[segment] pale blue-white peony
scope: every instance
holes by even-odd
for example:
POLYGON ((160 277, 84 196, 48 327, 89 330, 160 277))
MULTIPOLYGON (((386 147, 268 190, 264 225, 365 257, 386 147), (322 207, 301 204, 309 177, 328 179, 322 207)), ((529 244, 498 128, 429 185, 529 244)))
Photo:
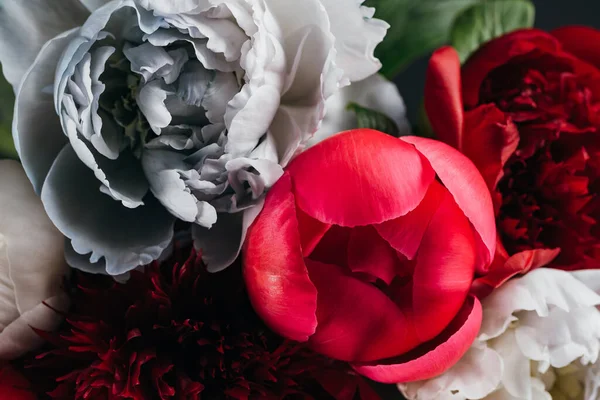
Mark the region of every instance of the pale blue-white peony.
POLYGON ((326 100, 349 83, 363 80, 377 72, 381 65, 372 53, 389 28, 385 22, 372 18, 374 10, 361 6, 362 0, 4 0, 0 10, 0 58, 5 74, 17 93, 14 126, 15 144, 27 173, 54 224, 67 237, 66 256, 71 265, 90 272, 120 275, 160 257, 172 242, 175 220, 191 223, 195 245, 201 249, 210 271, 224 268, 237 257, 246 229, 260 210, 264 194, 282 174, 282 168, 309 142, 326 114, 326 100))

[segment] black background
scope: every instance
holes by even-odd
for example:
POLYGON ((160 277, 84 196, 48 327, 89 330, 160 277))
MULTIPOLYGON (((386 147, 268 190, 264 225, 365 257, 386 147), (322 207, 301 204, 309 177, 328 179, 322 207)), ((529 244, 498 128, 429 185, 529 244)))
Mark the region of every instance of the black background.
MULTIPOLYGON (((576 24, 592 26, 596 28, 600 28, 600 0, 532 0, 536 7, 536 13, 535 26, 540 29, 549 30, 566 25, 576 24)), ((427 62, 429 55, 413 63, 396 77, 395 82, 399 88, 407 106, 408 116, 411 123, 415 126, 417 116, 422 99, 427 62)))
MULTIPOLYGON (((545 30, 551 30, 561 26, 574 24, 591 26, 600 29, 600 0, 532 0, 536 7, 535 27, 545 30)), ((413 63, 396 77, 395 81, 406 103, 408 116, 411 123, 416 126, 417 117, 422 100, 426 68, 429 56, 426 56, 413 63)), ((382 396, 384 400, 392 400, 403 399, 394 386, 377 386, 377 390, 382 396)))

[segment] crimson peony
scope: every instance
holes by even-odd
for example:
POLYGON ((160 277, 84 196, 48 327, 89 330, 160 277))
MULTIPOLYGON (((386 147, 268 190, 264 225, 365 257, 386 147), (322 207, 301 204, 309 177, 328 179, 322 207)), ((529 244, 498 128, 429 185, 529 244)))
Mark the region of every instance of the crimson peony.
POLYGON ((111 278, 81 273, 77 275, 78 284, 73 294, 74 309, 67 317, 67 323, 58 334, 39 333, 52 342, 52 347, 32 361, 31 379, 37 389, 47 391, 53 399, 131 399, 136 400, 159 399, 195 400, 204 399, 278 399, 291 398, 353 400, 359 395, 364 400, 379 400, 367 383, 344 363, 330 360, 311 351, 301 344, 285 340, 267 329, 252 310, 245 292, 239 268, 232 267, 222 273, 208 274, 199 254, 187 251, 175 256, 170 260, 148 266, 146 273, 134 272, 126 284, 115 283, 111 278))
POLYGON ((428 72, 425 97, 426 110, 435 132, 444 141, 457 148, 471 159, 483 174, 494 201, 499 243, 496 258, 490 274, 478 282, 486 292, 514 275, 545 265, 568 270, 600 267, 600 230, 597 222, 600 217, 600 71, 600 31, 582 27, 566 27, 550 33, 529 29, 508 34, 486 44, 469 59, 461 69, 457 54, 452 48, 442 48, 433 55, 428 72))
POLYGON ((243 252, 244 274, 251 300, 258 313, 274 331, 294 340, 306 341, 311 348, 333 358, 353 362, 357 371, 375 380, 387 383, 423 379, 439 374, 456 362, 469 347, 479 328, 482 314, 478 300, 468 296, 475 273, 485 273, 494 251, 495 233, 491 200, 483 179, 469 160, 451 147, 436 141, 414 137, 395 138, 373 130, 356 130, 337 135, 318 144, 298 156, 266 197, 264 209, 250 229, 243 252))

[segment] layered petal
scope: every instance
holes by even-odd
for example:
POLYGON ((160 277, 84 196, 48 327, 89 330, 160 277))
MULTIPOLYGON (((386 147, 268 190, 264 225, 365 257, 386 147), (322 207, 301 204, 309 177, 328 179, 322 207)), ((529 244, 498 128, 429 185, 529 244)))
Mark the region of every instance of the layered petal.
POLYGON ((481 399, 496 389, 500 383, 504 366, 502 358, 496 351, 476 342, 458 362, 443 374, 429 380, 397 384, 399 388, 406 398, 413 399, 464 400, 471 399, 481 399))
POLYGON ((306 259, 306 264, 311 280, 317 289, 317 317, 318 323, 316 331, 310 338, 309 343, 312 349, 333 358, 346 361, 361 362, 373 361, 394 354, 401 354, 420 344, 412 328, 412 323, 393 301, 375 286, 347 274, 342 267, 306 259))
POLYGON ((427 116, 437 137, 446 143, 460 150, 463 142, 462 138, 464 121, 461 87, 460 62, 458 54, 454 48, 448 46, 435 51, 430 59, 426 77, 424 104, 427 116))
POLYGON ((396 359, 392 359, 370 364, 355 364, 356 371, 369 378, 382 383, 389 383, 408 382, 426 379, 437 376, 452 367, 466 353, 473 342, 480 327, 482 315, 481 305, 475 297, 469 297, 461 310, 443 332, 433 340, 396 359))
POLYGON ((567 272, 559 270, 544 268, 540 268, 527 274, 522 278, 509 281, 503 285, 502 289, 494 292, 484 300, 484 321, 481 328, 480 339, 486 340, 500 336, 516 318, 514 314, 520 311, 533 311, 540 317, 547 317, 554 307, 567 312, 580 308, 593 307, 600 304, 600 296, 586 286, 567 272))
POLYGON ((376 131, 363 129, 348 132, 334 136, 312 147, 310 151, 301 154, 289 165, 288 170, 292 178, 298 206, 308 215, 324 223, 350 227, 361 225, 376 224, 404 215, 415 208, 422 200, 435 175, 430 165, 414 148, 398 139, 376 131), (382 166, 393 166, 393 168, 382 168, 382 166), (357 195, 348 197, 349 192, 357 195))
POLYGON ((8 82, 12 84, 16 91, 25 72, 29 69, 41 48, 50 40, 60 34, 82 24, 89 15, 89 11, 77 0, 8 0, 3 2, 0 12, 0 60, 4 74, 8 82))
POLYGON ((56 157, 68 141, 63 132, 59 117, 56 113, 52 94, 46 90, 54 84, 54 79, 56 66, 69 42, 75 37, 77 30, 71 30, 51 39, 40 51, 32 66, 26 71, 16 96, 13 123, 13 136, 15 144, 24 168, 37 193, 41 192, 42 185, 56 157))
POLYGON ((481 175, 471 161, 456 150, 441 142, 429 139, 412 136, 400 138, 405 142, 413 144, 416 148, 430 163, 442 182, 451 194, 458 205, 471 222, 477 234, 478 242, 478 256, 477 271, 481 273, 487 271, 495 253, 496 241, 496 230, 491 195, 481 175))
POLYGON ((463 138, 460 150, 475 164, 483 177, 490 191, 494 192, 499 181, 504 175, 503 167, 516 150, 520 139, 518 130, 514 123, 501 111, 494 105, 489 104, 481 106, 465 113, 463 138))
POLYGON ((462 92, 464 105, 468 108, 474 108, 479 102, 479 97, 481 84, 487 75, 495 68, 506 63, 510 59, 530 52, 534 50, 539 51, 556 52, 560 50, 560 43, 551 35, 543 31, 535 29, 525 29, 516 31, 502 36, 491 41, 474 53, 462 67, 462 92))
POLYGON ((64 258, 63 245, 64 238, 51 222, 46 213, 39 198, 34 192, 25 175, 21 166, 15 161, 4 160, 0 162, 0 207, 3 211, 0 217, 0 232, 4 243, 8 265, 2 265, 9 277, 18 311, 22 314, 37 306, 45 300, 62 292, 61 288, 68 271, 64 258))
POLYGON ((600 31, 591 27, 583 26, 565 26, 549 32, 561 43, 562 49, 581 59, 593 65, 597 68, 600 68, 600 48, 596 45, 600 39, 600 31))
POLYGON ((311 281, 303 259, 294 198, 290 176, 287 172, 275 185, 266 197, 263 211, 249 229, 243 252, 244 276, 250 299, 257 313, 273 331, 285 337, 299 341, 306 341, 314 333, 317 326, 317 290, 311 281))
POLYGON ((336 63, 344 72, 344 76, 352 82, 362 80, 375 73, 381 68, 381 63, 374 55, 375 48, 385 37, 389 24, 382 20, 373 18, 375 12, 374 8, 362 6, 363 1, 347 0, 320 0, 328 14, 331 25, 331 31, 336 38, 335 48, 337 53, 335 59, 336 63))
POLYGON ((44 184, 41 197, 50 218, 62 233, 70 239, 74 250, 81 255, 90 253, 89 262, 96 265, 92 268, 99 273, 105 272, 112 275, 123 274, 141 265, 145 265, 158 258, 172 241, 174 218, 152 197, 145 198, 145 205, 134 209, 124 207, 109 196, 100 192, 93 174, 79 159, 73 149, 67 146, 59 155, 54 163, 44 184))
POLYGON ((412 279, 412 301, 399 304, 400 308, 410 310, 417 334, 421 342, 429 341, 442 332, 451 321, 463 305, 469 291, 475 271, 475 241, 467 219, 456 204, 449 193, 445 192, 439 206, 433 215, 425 232, 416 257, 416 264, 412 279))

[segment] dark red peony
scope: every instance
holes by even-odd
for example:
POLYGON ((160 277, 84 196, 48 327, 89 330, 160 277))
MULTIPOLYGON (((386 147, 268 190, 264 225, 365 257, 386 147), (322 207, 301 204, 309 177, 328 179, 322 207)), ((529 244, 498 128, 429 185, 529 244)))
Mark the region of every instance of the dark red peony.
POLYGON ((146 273, 134 272, 126 284, 115 283, 111 278, 77 274, 77 286, 73 294, 73 308, 63 329, 55 334, 42 333, 51 343, 50 350, 36 356, 29 371, 36 388, 48 386, 47 391, 53 399, 145 400, 152 399, 198 400, 203 399, 320 399, 353 400, 359 398, 371 400, 379 399, 367 383, 344 363, 332 361, 309 350, 304 345, 283 339, 267 329, 252 310, 245 291, 239 266, 217 274, 207 273, 199 255, 189 251, 168 261, 147 267, 146 273))
POLYGON ((426 110, 435 132, 444 141, 456 147, 474 162, 484 177, 494 200, 499 243, 492 273, 478 282, 494 287, 515 274, 545 265, 568 270, 595 268, 600 266, 600 164, 600 31, 582 27, 568 27, 549 33, 531 29, 513 32, 487 43, 472 56, 461 69, 456 52, 451 48, 442 48, 433 55, 428 72, 425 99, 426 110))

